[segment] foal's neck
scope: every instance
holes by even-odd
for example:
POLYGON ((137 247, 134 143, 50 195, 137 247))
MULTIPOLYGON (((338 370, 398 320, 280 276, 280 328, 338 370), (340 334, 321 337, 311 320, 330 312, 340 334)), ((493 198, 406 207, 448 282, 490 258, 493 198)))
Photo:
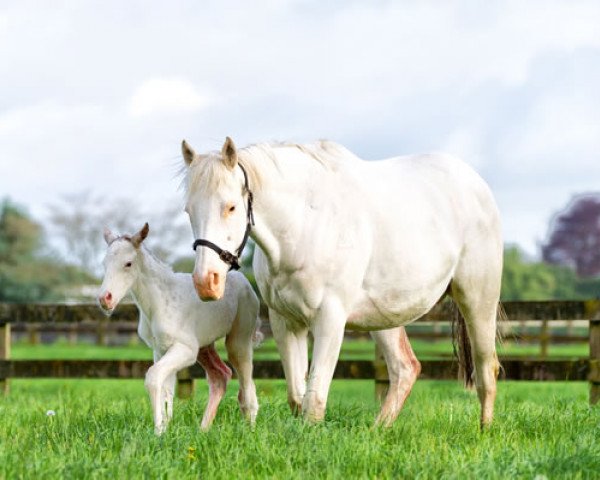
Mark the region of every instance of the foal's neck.
POLYGON ((131 291, 135 302, 147 317, 151 319, 153 313, 165 300, 165 296, 169 289, 169 284, 174 275, 171 269, 158 260, 147 250, 142 246, 139 251, 138 276, 132 287, 131 291))

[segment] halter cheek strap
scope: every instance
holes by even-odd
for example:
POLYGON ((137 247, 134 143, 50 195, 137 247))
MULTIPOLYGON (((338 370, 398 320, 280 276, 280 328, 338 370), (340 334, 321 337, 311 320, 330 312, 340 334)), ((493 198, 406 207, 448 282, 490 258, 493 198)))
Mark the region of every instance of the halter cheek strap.
POLYGON ((248 196, 247 205, 246 227, 243 239, 235 254, 221 248, 217 245, 210 241, 205 239, 196 239, 193 244, 193 249, 195 252, 198 246, 202 246, 207 247, 215 251, 221 260, 230 266, 230 269, 237 270, 241 267, 239 261, 244 248, 250 235, 251 229, 254 224, 253 205, 253 195, 249 188, 247 172, 238 161, 238 165, 242 171, 244 176, 244 189, 248 196))

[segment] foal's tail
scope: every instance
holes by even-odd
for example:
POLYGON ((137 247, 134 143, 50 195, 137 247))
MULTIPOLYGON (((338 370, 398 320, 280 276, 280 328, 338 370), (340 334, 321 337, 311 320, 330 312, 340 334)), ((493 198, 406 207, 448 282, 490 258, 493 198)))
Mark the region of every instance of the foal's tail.
POLYGON ((257 316, 256 319, 255 330, 252 336, 252 338, 253 348, 257 348, 261 345, 264 340, 264 335, 260 330, 262 323, 260 316, 257 316))
POLYGON ((452 299, 452 339, 454 356, 458 358, 459 368, 459 377, 463 379, 465 388, 470 388, 474 387, 473 380, 474 367, 470 342, 466 325, 465 320, 456 303, 452 299))

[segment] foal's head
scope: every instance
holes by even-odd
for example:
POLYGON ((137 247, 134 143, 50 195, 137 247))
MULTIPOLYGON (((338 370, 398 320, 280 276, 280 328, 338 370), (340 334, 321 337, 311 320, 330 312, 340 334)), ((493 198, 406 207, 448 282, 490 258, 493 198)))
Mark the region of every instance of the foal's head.
MULTIPOLYGON (((182 144, 182 152, 186 167, 186 211, 189 216, 195 239, 208 240, 222 249, 237 254, 237 250, 242 242, 246 230, 248 193, 245 188, 244 174, 238 164, 238 152, 233 142, 228 136, 220 152, 199 156, 184 140, 182 144)), ((196 259, 193 277, 196 290, 202 300, 218 300, 224 293, 226 275, 230 265, 224 262, 214 250, 200 244, 196 249, 196 259)))
POLYGON ((147 222, 142 229, 133 236, 124 235, 120 236, 114 235, 109 229, 105 229, 104 234, 104 238, 108 246, 106 255, 103 262, 105 273, 103 281, 98 298, 99 306, 107 313, 111 313, 133 285, 139 273, 138 262, 139 264, 140 246, 150 230, 147 222))

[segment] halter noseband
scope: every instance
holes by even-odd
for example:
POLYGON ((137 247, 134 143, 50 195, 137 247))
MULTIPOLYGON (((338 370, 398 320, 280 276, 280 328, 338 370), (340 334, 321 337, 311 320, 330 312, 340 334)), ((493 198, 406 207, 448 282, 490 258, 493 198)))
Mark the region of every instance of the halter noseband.
POLYGON ((246 227, 243 239, 235 254, 221 248, 217 245, 210 241, 205 239, 196 239, 193 244, 193 249, 195 252, 198 246, 204 246, 209 248, 216 252, 221 260, 226 264, 230 265, 230 269, 237 270, 240 268, 239 260, 249 237, 251 229, 254 224, 254 218, 252 206, 253 202, 253 195, 249 188, 247 172, 238 161, 238 165, 242 171, 244 176, 244 191, 248 194, 247 206, 246 227))

